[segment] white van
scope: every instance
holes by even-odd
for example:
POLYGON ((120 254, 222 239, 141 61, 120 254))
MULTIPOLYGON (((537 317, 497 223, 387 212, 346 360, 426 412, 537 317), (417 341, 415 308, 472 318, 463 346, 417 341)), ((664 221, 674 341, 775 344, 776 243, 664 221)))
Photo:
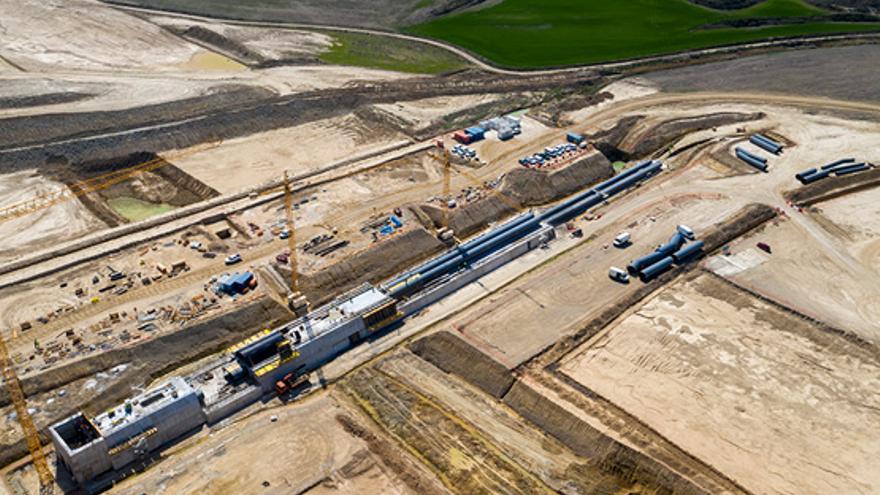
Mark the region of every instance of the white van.
POLYGON ((611 267, 609 270, 609 277, 613 280, 623 283, 629 283, 629 275, 626 271, 616 267, 611 267))
POLYGON ((695 240, 695 235, 693 230, 687 226, 683 224, 677 226, 677 231, 689 240, 695 240))
POLYGON ((613 241, 613 245, 618 248, 624 248, 630 245, 631 241, 631 235, 627 232, 623 232, 618 235, 613 241))

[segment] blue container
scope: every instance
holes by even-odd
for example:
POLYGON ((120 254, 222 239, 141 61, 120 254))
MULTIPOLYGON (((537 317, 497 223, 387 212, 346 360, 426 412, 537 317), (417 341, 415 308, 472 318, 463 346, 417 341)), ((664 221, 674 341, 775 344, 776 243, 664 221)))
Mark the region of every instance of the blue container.
POLYGON ((571 132, 569 132, 566 136, 567 142, 575 144, 579 144, 584 141, 585 137, 583 135, 571 132))
POLYGON ((465 133, 470 137, 472 142, 477 141, 484 139, 485 135, 485 129, 479 126, 476 126, 465 129, 465 133))
POLYGON ((395 228, 400 228, 403 226, 403 222, 395 215, 390 215, 389 218, 390 222, 394 225, 395 228))

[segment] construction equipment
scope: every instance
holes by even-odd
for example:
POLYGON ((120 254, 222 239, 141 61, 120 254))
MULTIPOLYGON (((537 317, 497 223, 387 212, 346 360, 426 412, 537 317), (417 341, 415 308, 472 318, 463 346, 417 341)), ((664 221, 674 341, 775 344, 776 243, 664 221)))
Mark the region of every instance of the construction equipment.
MULTIPOLYGON (((437 146, 442 152, 444 156, 441 157, 429 152, 431 158, 443 165, 443 189, 442 193, 443 203, 443 210, 441 220, 441 227, 437 231, 437 235, 440 240, 447 241, 451 241, 458 245, 460 241, 454 237, 454 233, 449 226, 449 221, 451 178, 451 174, 453 171, 463 176, 475 185, 481 187, 484 185, 478 178, 466 171, 459 168, 453 168, 451 164, 450 153, 446 148, 437 142, 437 146)), ((524 208, 514 200, 500 192, 498 189, 494 189, 490 192, 497 197, 515 212, 521 211, 524 208)))
POLYGON ((41 495, 51 495, 54 491, 54 478, 49 468, 37 430, 28 411, 26 399, 19 380, 13 368, 13 364, 9 356, 5 341, 0 335, 0 366, 2 366, 2 375, 11 400, 14 406, 18 421, 21 427, 36 470, 39 478, 41 495))
POLYGON ((289 253, 289 259, 291 274, 290 292, 288 296, 288 306, 293 310, 296 315, 301 316, 307 313, 309 308, 309 302, 299 289, 298 270, 298 266, 296 250, 296 240, 294 220, 292 200, 292 189, 287 170, 284 173, 284 200, 286 216, 286 227, 288 234, 287 238, 289 253))

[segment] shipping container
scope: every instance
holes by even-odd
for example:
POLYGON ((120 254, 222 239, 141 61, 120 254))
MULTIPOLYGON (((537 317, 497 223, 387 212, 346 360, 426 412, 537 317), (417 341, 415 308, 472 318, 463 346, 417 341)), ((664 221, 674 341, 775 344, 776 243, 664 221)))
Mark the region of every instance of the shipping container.
POLYGON ((569 132, 566 137, 568 142, 576 145, 579 144, 585 140, 585 137, 582 135, 577 133, 569 132))
POLYGON ((471 142, 471 138, 468 134, 463 131, 458 131, 453 134, 453 139, 463 144, 468 144, 471 142))

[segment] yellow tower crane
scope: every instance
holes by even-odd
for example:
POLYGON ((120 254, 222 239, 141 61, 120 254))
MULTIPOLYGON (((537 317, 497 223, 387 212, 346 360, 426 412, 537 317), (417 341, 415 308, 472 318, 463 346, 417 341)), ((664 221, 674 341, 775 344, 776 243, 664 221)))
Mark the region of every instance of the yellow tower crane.
POLYGON ((50 495, 54 493, 54 479, 42 447, 38 432, 28 411, 26 399, 19 380, 13 368, 4 339, 0 335, 0 366, 2 366, 2 375, 8 392, 16 413, 18 421, 22 429, 34 466, 39 478, 41 495, 50 495))
POLYGON ((284 200, 286 216, 286 225, 290 267, 291 271, 290 290, 288 297, 288 304, 290 308, 296 315, 300 316, 308 312, 309 306, 308 300, 299 289, 299 280, 294 217, 293 211, 292 188, 287 171, 285 171, 283 184, 284 190, 284 200))
MULTIPOLYGON (((462 175, 472 183, 477 186, 482 186, 483 184, 480 180, 471 174, 460 168, 453 169, 449 151, 438 142, 437 147, 442 150, 442 157, 429 152, 429 156, 443 166, 443 189, 442 193, 443 205, 441 219, 441 226, 437 231, 437 235, 440 240, 457 243, 459 242, 449 225, 450 205, 451 175, 453 171, 462 175)), ((515 212, 521 211, 524 208, 514 200, 501 192, 497 189, 492 189, 492 194, 497 197, 515 212)))

